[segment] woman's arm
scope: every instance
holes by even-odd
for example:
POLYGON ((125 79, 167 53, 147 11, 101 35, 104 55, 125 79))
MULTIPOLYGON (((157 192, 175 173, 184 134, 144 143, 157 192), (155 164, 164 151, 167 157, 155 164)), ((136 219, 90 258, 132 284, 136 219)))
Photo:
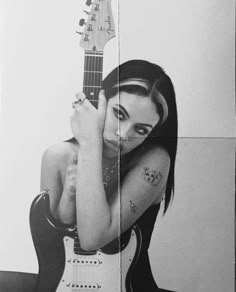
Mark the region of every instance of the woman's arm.
POLYGON ((110 228, 111 222, 111 209, 107 202, 106 196, 103 183, 102 170, 102 154, 101 143, 94 142, 87 145, 81 145, 78 154, 78 163, 77 167, 78 171, 78 178, 76 186, 76 201, 77 219, 78 231, 81 247, 88 250, 93 250, 101 247, 100 239, 106 231, 110 228))
POLYGON ((78 171, 80 179, 77 182, 77 190, 76 194, 78 231, 81 245, 83 249, 91 250, 100 248, 107 244, 124 232, 142 215, 144 211, 158 199, 163 193, 168 176, 170 161, 169 157, 165 150, 161 149, 154 149, 145 154, 136 164, 136 165, 127 175, 122 183, 121 189, 114 195, 115 199, 111 201, 111 206, 107 202, 102 180, 101 159, 100 154, 95 149, 81 148, 78 157, 78 171))
MULTIPOLYGON (((52 214, 62 222, 68 224, 76 223, 76 202, 75 198, 76 190, 76 181, 81 179, 80 175, 83 171, 77 173, 77 150, 69 143, 60 143, 60 144, 52 146, 46 150, 42 158, 41 175, 41 187, 42 191, 46 186, 49 190, 50 202, 50 207, 52 214)), ((95 119, 92 121, 90 120, 91 116, 84 110, 85 117, 78 121, 78 111, 79 107, 75 110, 75 119, 71 118, 71 123, 75 138, 80 141, 81 153, 83 148, 85 137, 89 137, 97 138, 96 141, 102 141, 102 132, 104 123, 106 108, 106 100, 103 94, 102 99, 100 103, 99 112, 88 102, 90 105, 90 111, 95 119), (85 127, 79 127, 84 124, 87 126, 85 127), (77 137, 79 132, 81 139, 77 137), (89 125, 92 125, 89 130, 89 125)), ((97 144, 93 144, 94 149, 102 151, 97 144)), ((80 114, 79 118, 81 118, 80 114)))
MULTIPOLYGON (((77 162, 76 198, 76 212, 78 231, 81 246, 83 249, 92 250, 97 248, 98 246, 100 235, 109 228, 111 221, 111 213, 110 208, 107 202, 103 183, 102 170, 103 133, 104 124, 106 112, 106 100, 102 90, 99 96, 98 111, 86 98, 81 105, 76 103, 74 113, 71 118, 71 127, 74 136, 79 143, 77 162)), ((84 97, 83 92, 80 97, 84 97)))
POLYGON ((54 145, 50 147, 45 151, 42 159, 41 172, 41 190, 46 187, 49 189, 50 204, 50 208, 52 213, 54 217, 58 219, 62 222, 68 224, 75 223, 75 184, 77 168, 76 163, 74 157, 71 153, 71 149, 68 145, 68 143, 59 143, 61 144, 54 145), (62 175, 64 169, 65 182, 62 182, 62 175))

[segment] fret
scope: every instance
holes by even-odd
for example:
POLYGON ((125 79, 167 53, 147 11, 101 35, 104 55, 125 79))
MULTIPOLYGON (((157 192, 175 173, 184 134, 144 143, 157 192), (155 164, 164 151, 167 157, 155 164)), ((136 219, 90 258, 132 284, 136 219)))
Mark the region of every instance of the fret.
POLYGON ((88 99, 91 100, 91 99, 96 100, 98 100, 98 94, 100 90, 101 87, 100 86, 94 87, 88 86, 89 87, 84 86, 86 87, 83 87, 83 91, 88 99))
POLYGON ((101 73, 102 74, 104 72, 100 71, 86 71, 86 70, 83 72, 94 73, 101 73))
POLYGON ((103 59, 99 59, 99 60, 96 58, 94 58, 90 56, 91 57, 85 57, 85 61, 84 68, 85 74, 88 71, 100 71, 102 74, 103 68, 103 59))
POLYGON ((90 85, 92 86, 88 85, 84 85, 83 87, 88 88, 101 88, 101 86, 97 85, 98 86, 92 85, 94 86, 90 85))
POLYGON ((85 54, 85 56, 90 56, 99 58, 103 58, 103 55, 97 55, 89 54, 85 54))
POLYGON ((99 92, 101 87, 100 86, 94 87, 88 86, 89 87, 84 86, 86 87, 83 87, 83 90, 87 98, 93 99, 97 99, 98 96, 97 95, 99 92), (87 95, 88 93, 88 97, 87 95))
POLYGON ((85 55, 99 56, 103 56, 103 51, 95 51, 85 50, 85 55))
POLYGON ((87 72, 89 71, 85 72, 84 77, 84 87, 91 87, 89 86, 96 87, 100 87, 102 82, 102 75, 101 73, 87 72))

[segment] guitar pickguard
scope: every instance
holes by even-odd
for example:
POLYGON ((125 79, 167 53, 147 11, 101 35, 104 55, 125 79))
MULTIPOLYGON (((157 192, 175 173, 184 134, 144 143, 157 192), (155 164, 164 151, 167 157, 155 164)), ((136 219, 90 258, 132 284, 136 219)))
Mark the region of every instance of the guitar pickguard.
POLYGON ((86 291, 117 292, 126 292, 125 284, 126 276, 132 262, 133 262, 138 243, 137 238, 134 231, 132 231, 129 243, 121 253, 117 253, 113 255, 108 255, 99 250, 93 255, 78 255, 73 252, 74 239, 66 236, 63 240, 65 251, 65 267, 63 275, 57 288, 56 292, 69 292, 73 287, 73 291, 86 291))

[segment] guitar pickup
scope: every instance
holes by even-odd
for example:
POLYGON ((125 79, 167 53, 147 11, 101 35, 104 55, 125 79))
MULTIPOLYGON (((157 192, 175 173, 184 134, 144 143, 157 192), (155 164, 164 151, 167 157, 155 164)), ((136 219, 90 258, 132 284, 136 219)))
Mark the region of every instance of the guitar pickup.
POLYGON ((96 291, 100 288, 102 287, 97 284, 98 283, 82 282, 78 282, 76 283, 74 282, 67 284, 66 286, 73 289, 73 291, 96 291))
POLYGON ((98 266, 103 263, 99 260, 95 258, 73 258, 75 259, 70 259, 66 261, 69 263, 71 263, 75 265, 82 266, 98 266))

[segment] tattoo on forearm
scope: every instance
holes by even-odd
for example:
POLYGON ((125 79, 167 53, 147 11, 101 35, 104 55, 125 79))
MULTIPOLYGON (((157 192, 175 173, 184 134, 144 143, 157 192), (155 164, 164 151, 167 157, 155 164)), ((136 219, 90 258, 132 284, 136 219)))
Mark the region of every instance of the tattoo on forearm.
POLYGON ((151 170, 147 167, 145 167, 143 172, 142 175, 142 176, 145 181, 153 186, 159 185, 158 184, 160 181, 162 177, 162 176, 161 172, 160 172, 156 170, 151 170))
POLYGON ((135 214, 137 208, 135 204, 130 200, 129 203, 130 201, 130 209, 133 214, 135 214))

